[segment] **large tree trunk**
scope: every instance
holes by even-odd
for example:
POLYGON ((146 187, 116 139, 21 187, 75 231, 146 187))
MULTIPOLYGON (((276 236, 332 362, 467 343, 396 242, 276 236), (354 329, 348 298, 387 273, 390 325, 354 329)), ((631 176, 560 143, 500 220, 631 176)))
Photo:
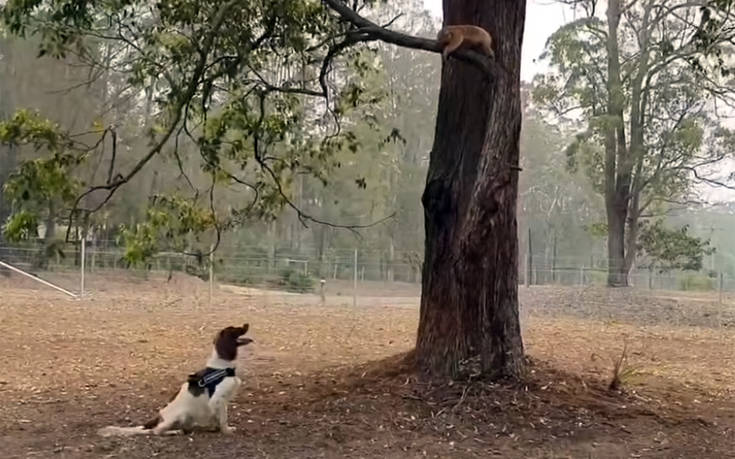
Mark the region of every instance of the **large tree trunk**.
POLYGON ((615 287, 628 285, 625 269, 625 233, 632 168, 629 156, 627 152, 624 119, 624 92, 622 84, 618 42, 618 27, 621 15, 620 0, 609 0, 607 9, 608 31, 607 49, 608 55, 608 78, 607 85, 608 93, 607 122, 605 140, 606 159, 605 164, 605 198, 608 227, 608 286, 615 287))
POLYGON ((489 77, 472 65, 450 58, 443 68, 435 136, 423 199, 426 235, 422 282, 422 293, 416 355, 419 368, 434 376, 455 376, 462 373, 462 361, 477 361, 482 371, 490 376, 518 376, 522 368, 523 352, 518 313, 518 249, 516 211, 518 187, 519 139, 521 124, 520 93, 520 60, 526 1, 444 0, 445 24, 477 24, 488 30, 495 39, 497 62, 506 69, 496 77, 489 77))
POLYGON ((640 201, 640 193, 638 184, 641 179, 642 159, 642 155, 638 160, 629 206, 626 234, 625 260, 624 267, 625 273, 628 278, 636 260, 639 230, 638 228, 641 214, 640 201))
POLYGON ((607 282, 608 286, 612 287, 627 286, 627 275, 625 269, 625 224, 627 211, 621 211, 620 206, 615 204, 616 200, 613 198, 613 204, 607 206, 608 235, 608 278, 607 282))
POLYGON ((647 108, 647 92, 644 86, 644 80, 649 68, 651 27, 650 20, 655 2, 651 1, 644 4, 644 11, 640 30, 638 32, 638 40, 641 50, 639 57, 637 72, 632 82, 630 124, 630 147, 626 159, 622 165, 623 174, 628 176, 628 180, 621 185, 629 185, 622 190, 629 198, 626 203, 628 207, 624 265, 623 270, 627 282, 637 254, 638 225, 640 213, 639 205, 642 169, 646 151, 644 143, 644 134, 645 116, 647 108), (631 175, 633 168, 635 163, 635 172, 631 175))

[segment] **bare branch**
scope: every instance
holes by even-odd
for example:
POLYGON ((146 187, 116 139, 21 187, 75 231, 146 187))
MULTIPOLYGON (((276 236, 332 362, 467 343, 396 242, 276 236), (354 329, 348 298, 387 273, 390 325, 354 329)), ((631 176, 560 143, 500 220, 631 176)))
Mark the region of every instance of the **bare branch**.
POLYGON ((108 172, 107 184, 112 183, 113 179, 114 169, 116 157, 117 147, 117 133, 113 126, 109 128, 111 133, 112 141, 112 147, 111 158, 109 167, 108 172))
POLYGON ((267 90, 259 93, 259 102, 260 115, 253 137, 254 156, 261 169, 267 172, 273 181, 279 194, 286 204, 297 213, 299 220, 304 227, 308 227, 306 222, 309 221, 329 227, 345 229, 349 230, 358 237, 362 237, 357 230, 376 226, 394 217, 395 212, 375 222, 362 225, 345 225, 332 223, 315 217, 305 212, 291 200, 283 188, 281 181, 278 175, 267 163, 263 154, 260 148, 260 128, 265 117, 265 100, 268 92, 267 90))
MULTIPOLYGON (((438 41, 409 35, 389 30, 378 25, 360 15, 341 0, 322 0, 327 6, 357 28, 356 32, 369 37, 368 41, 377 40, 403 47, 439 53, 443 50, 438 41)), ((476 66, 489 75, 496 77, 509 72, 496 62, 476 52, 468 50, 457 50, 452 56, 476 66)))
POLYGON ((321 92, 303 88, 295 88, 288 87, 276 86, 267 81, 256 69, 249 65, 248 64, 249 69, 257 76, 260 83, 267 90, 276 92, 287 93, 299 94, 316 97, 327 97, 326 91, 321 92))
POLYGON ((721 181, 714 179, 706 177, 700 175, 696 168, 691 166, 679 166, 673 169, 685 170, 690 172, 694 176, 696 180, 718 188, 723 188, 731 190, 735 190, 735 186, 727 184, 721 181))
POLYGON ((402 14, 404 13, 400 13, 398 14, 385 24, 384 24, 380 27, 386 28, 390 26, 397 20, 404 15, 402 14))
MULTIPOLYGON (((98 205, 91 209, 85 209, 85 213, 94 213, 108 203, 116 191, 123 185, 127 183, 140 172, 151 159, 159 153, 170 138, 181 120, 183 108, 188 104, 196 92, 205 69, 206 63, 220 28, 224 22, 230 9, 234 7, 238 2, 237 0, 230 0, 219 9, 213 21, 212 29, 205 39, 199 59, 184 94, 180 96, 172 111, 173 119, 165 133, 144 157, 138 161, 132 169, 125 175, 120 177, 108 184, 93 186, 89 188, 76 199, 69 215, 69 228, 82 200, 93 192, 103 190, 107 191, 107 195, 98 205)), ((67 241, 69 237, 69 230, 67 230, 67 241)))
POLYGON ((173 152, 175 159, 176 159, 178 168, 179 168, 180 176, 183 176, 190 188, 194 191, 197 198, 199 190, 195 187, 190 179, 186 173, 183 166, 183 162, 180 156, 179 151, 179 140, 181 133, 185 128, 185 124, 182 124, 175 138, 175 142, 173 152))
POLYGON ((214 253, 215 253, 221 242, 221 229, 217 220, 214 202, 215 201, 214 194, 216 183, 216 174, 213 170, 212 175, 212 181, 209 190, 209 204, 214 226, 216 239, 211 249, 207 252, 202 253, 201 251, 195 252, 197 253, 183 251, 182 254, 189 256, 194 256, 199 258, 203 257, 207 257, 214 253))

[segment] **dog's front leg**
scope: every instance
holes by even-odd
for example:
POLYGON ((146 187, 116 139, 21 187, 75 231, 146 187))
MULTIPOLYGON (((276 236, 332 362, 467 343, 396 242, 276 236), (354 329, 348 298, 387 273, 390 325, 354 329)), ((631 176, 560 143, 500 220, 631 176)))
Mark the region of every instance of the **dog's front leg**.
POLYGON ((223 399, 216 399, 218 400, 213 400, 213 404, 212 408, 215 416, 215 421, 218 426, 220 431, 225 434, 232 434, 235 430, 235 428, 230 426, 227 424, 228 418, 228 412, 227 401, 223 399))
POLYGON ((220 430, 226 434, 230 434, 234 432, 235 428, 228 425, 227 420, 228 422, 228 409, 227 402, 223 400, 220 402, 218 415, 220 430))

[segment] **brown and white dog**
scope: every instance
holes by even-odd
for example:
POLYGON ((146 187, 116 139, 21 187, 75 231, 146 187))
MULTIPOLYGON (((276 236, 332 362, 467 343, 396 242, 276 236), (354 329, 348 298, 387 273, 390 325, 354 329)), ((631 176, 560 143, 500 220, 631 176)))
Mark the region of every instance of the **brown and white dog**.
POLYGON ((245 324, 241 327, 228 327, 218 332, 214 340, 214 351, 206 364, 206 368, 190 375, 177 394, 152 420, 141 426, 129 427, 108 426, 97 431, 101 436, 123 436, 152 434, 157 435, 183 432, 188 433, 195 429, 216 430, 229 434, 235 430, 227 424, 227 404, 234 396, 241 383, 240 379, 235 375, 235 369, 238 347, 250 344, 252 340, 244 337, 249 328, 249 324, 245 324))

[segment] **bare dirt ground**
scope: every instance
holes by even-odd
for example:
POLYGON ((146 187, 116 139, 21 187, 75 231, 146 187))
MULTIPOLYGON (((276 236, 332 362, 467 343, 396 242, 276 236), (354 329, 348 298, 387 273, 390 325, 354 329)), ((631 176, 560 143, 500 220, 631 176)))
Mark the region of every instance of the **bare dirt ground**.
POLYGON ((417 324, 415 287, 384 289, 377 286, 375 295, 363 290, 356 309, 348 296, 332 291, 324 306, 316 295, 290 295, 221 286, 210 307, 206 283, 179 275, 170 282, 96 275, 90 279, 91 298, 76 301, 18 278, 0 278, 0 451, 3 457, 98 457, 147 458, 151 457, 344 458, 502 457, 507 458, 718 458, 735 457, 735 317, 733 304, 717 305, 714 297, 657 292, 539 287, 521 288, 524 337, 530 362, 524 382, 509 384, 468 381, 423 383, 400 366, 400 355, 411 348, 417 324), (249 321, 255 342, 250 353, 241 358, 240 370, 244 383, 229 412, 235 435, 203 434, 161 438, 100 438, 94 432, 107 424, 131 425, 148 419, 175 390, 187 374, 200 368, 209 354, 211 339, 218 327, 249 321), (607 390, 615 360, 626 342, 629 360, 622 393, 607 390))

